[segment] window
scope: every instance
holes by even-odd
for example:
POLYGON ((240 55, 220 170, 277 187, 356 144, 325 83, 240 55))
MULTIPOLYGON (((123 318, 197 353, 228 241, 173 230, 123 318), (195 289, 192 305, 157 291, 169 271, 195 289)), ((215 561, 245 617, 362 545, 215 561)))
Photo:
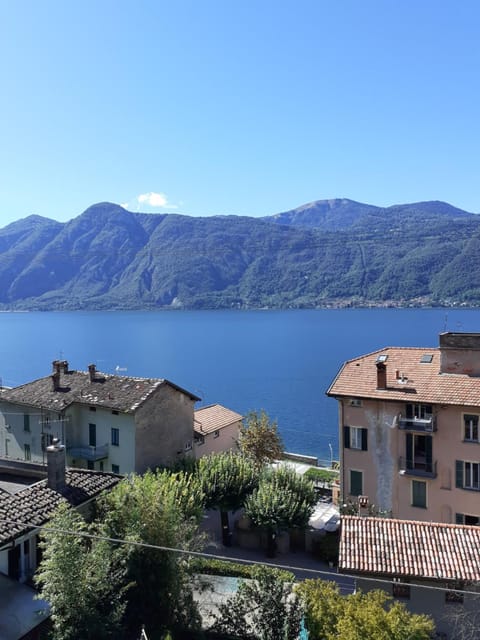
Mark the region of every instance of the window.
POLYGON ((214 430, 213 436, 214 438, 218 438, 220 434, 219 431, 220 430, 216 430, 215 432, 214 430))
POLYGON ((95 408, 97 407, 91 406, 90 405, 89 410, 92 412, 96 412, 97 409, 95 408))
POLYGON ((480 462, 458 461, 457 459, 456 464, 456 487, 461 488, 475 490, 480 490, 480 462))
POLYGON ((30 432, 30 414, 26 413, 25 413, 23 417, 24 421, 24 431, 29 432, 30 432))
POLYGON ((355 470, 350 470, 350 495, 354 496, 358 496, 363 494, 363 472, 355 470))
POLYGON ((426 482, 412 480, 412 506, 422 508, 427 508, 427 486, 426 482))
POLYGON ((368 451, 367 436, 368 430, 365 428, 344 426, 344 447, 348 449, 355 449, 364 451, 368 451))
POLYGON ((94 470, 95 466, 94 468, 94 462, 89 460, 87 462, 87 469, 90 470, 94 470))
POLYGON ((24 457, 26 461, 30 461, 31 459, 31 453, 30 444, 24 444, 24 457))
POLYGON ((111 428, 111 444, 114 446, 119 446, 119 429, 117 428, 111 428))
POLYGON ((463 418, 464 420, 464 440, 468 442, 479 442, 478 431, 478 415, 464 414, 463 418))
POLYGON ((407 420, 419 419, 424 420, 428 420, 432 418, 433 413, 433 409, 432 405, 425 404, 411 403, 406 404, 406 416, 407 420))
POLYGON ((120 465, 112 464, 112 473, 118 474, 120 473, 119 466, 120 465))
POLYGON ((102 473, 104 470, 104 462, 102 459, 99 463, 99 469, 102 473))
POLYGON ((196 445, 203 445, 205 441, 205 438, 203 434, 195 434, 194 437, 194 441, 196 445))
POLYGON ((116 410, 112 410, 112 415, 119 415, 119 412, 116 410))
POLYGON ((407 584, 405 584, 405 579, 395 578, 394 577, 392 587, 392 593, 393 597, 397 598, 410 599, 410 586, 407 584))
POLYGON ((406 466, 407 470, 413 470, 422 471, 428 473, 433 473, 435 470, 435 466, 433 462, 432 451, 432 436, 407 433, 406 436, 406 466))
POLYGON ((89 424, 89 446, 95 447, 96 445, 96 424, 90 423, 89 424))
POLYGON ((5 457, 9 457, 9 446, 10 440, 9 438, 5 438, 5 457))
POLYGON ((185 451, 190 451, 192 448, 192 441, 190 440, 185 443, 185 448, 184 446, 185 451))

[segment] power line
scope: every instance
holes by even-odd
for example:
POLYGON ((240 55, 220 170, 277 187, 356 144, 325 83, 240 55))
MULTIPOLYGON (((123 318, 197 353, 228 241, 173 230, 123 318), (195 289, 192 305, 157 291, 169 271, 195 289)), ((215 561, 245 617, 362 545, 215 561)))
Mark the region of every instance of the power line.
MULTIPOLYGON (((37 529, 47 532, 56 533, 119 544, 168 552, 195 557, 218 560, 257 566, 264 566, 285 571, 298 572, 304 572, 324 576, 328 580, 332 581, 332 572, 322 570, 268 562, 263 562, 250 559, 239 558, 177 548, 124 539, 105 536, 44 525, 36 525, 4 518, 0 518, 0 522, 7 524, 37 529)), ((455 591, 463 595, 472 595, 478 598, 480 595, 479 591, 474 591, 399 581, 395 581, 394 585, 411 587, 434 591, 448 592, 455 591)), ((345 573, 341 572, 333 575, 355 580, 364 579, 368 581, 391 586, 394 580, 345 573)))

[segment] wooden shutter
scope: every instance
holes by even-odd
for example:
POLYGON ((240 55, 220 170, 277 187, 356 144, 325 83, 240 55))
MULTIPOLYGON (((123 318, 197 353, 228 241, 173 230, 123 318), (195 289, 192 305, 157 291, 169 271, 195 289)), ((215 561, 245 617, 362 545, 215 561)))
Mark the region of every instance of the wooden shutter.
POLYGON ((363 475, 361 471, 350 470, 350 495, 357 496, 362 495, 363 489, 363 475))
POLYGON ((464 465, 463 461, 456 460, 456 487, 459 488, 463 488, 463 475, 464 465))
POLYGON ((348 426, 344 426, 344 448, 350 449, 350 427, 348 426))
POLYGON ((368 431, 366 428, 362 428, 361 433, 361 447, 362 451, 367 451, 368 449, 368 440, 367 442, 368 436, 368 431))
POLYGON ((407 469, 412 469, 413 467, 413 436, 411 433, 407 433, 406 436, 406 465, 407 469))

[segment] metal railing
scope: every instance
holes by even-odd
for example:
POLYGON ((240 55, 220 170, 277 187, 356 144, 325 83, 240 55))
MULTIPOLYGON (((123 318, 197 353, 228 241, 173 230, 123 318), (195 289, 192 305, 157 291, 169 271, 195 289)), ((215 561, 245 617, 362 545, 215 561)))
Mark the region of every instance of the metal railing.
POLYGON ((437 475, 437 461, 429 461, 419 457, 412 459, 408 459, 400 456, 399 461, 399 469, 400 473, 422 477, 426 477, 435 478, 437 475))
POLYGON ((81 459, 94 462, 103 459, 108 458, 109 444, 98 446, 75 446, 67 447, 67 452, 70 457, 75 458, 81 459))

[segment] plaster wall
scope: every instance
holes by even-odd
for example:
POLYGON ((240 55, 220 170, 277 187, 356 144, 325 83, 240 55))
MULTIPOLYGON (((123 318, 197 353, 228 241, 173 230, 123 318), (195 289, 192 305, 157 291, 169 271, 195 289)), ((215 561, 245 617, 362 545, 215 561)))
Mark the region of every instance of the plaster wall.
POLYGON ((239 435, 241 423, 239 421, 218 430, 218 437, 215 437, 214 432, 206 434, 204 434, 204 444, 194 444, 194 452, 196 458, 214 453, 218 453, 231 450, 236 451, 238 447, 237 443, 239 435))
POLYGON ((162 384, 135 412, 135 469, 136 473, 142 473, 148 468, 154 469, 159 466, 169 466, 184 455, 192 451, 193 443, 194 401, 186 394, 166 384, 162 384))
POLYGON ((63 440, 64 434, 64 425, 61 415, 55 412, 43 410, 33 407, 3 402, 0 405, 0 457, 6 457, 19 460, 26 460, 28 456, 25 445, 30 446, 30 461, 42 463, 46 461, 46 455, 42 448, 42 435, 63 440), (29 415, 29 429, 25 429, 24 415, 29 415))
POLYGON ((368 444, 368 451, 353 449, 343 449, 343 463, 344 467, 342 492, 343 500, 350 495, 349 477, 351 469, 363 472, 363 494, 368 496, 370 504, 374 504, 380 511, 389 511, 393 509, 394 495, 394 486, 398 454, 396 419, 400 411, 400 405, 396 403, 388 403, 364 400, 361 407, 352 407, 347 400, 342 400, 343 404, 343 422, 342 431, 344 426, 367 428, 368 432, 367 440, 368 444))

